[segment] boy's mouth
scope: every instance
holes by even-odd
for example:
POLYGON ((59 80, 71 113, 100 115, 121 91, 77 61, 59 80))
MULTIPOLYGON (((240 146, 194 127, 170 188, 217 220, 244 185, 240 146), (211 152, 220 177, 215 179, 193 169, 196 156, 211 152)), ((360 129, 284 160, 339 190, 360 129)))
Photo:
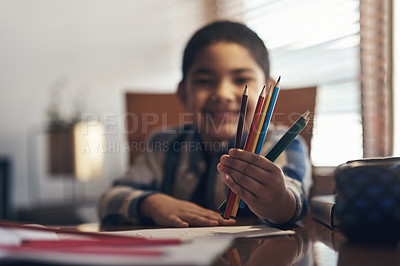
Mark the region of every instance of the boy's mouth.
POLYGON ((223 122, 227 123, 236 122, 238 118, 239 112, 238 110, 207 110, 209 111, 204 111, 204 113, 207 119, 213 119, 211 120, 215 123, 223 123, 223 122))

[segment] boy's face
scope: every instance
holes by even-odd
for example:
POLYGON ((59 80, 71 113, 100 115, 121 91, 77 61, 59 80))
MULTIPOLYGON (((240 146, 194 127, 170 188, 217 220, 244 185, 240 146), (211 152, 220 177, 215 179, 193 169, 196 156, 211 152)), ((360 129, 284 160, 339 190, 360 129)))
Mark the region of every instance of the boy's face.
POLYGON ((182 90, 184 90, 185 98, 185 105, 188 111, 194 114, 194 124, 199 127, 203 140, 207 141, 224 140, 235 138, 236 133, 239 113, 242 95, 246 84, 248 85, 248 106, 246 120, 246 130, 249 128, 259 94, 266 81, 266 78, 263 71, 246 48, 236 43, 220 42, 208 46, 199 52, 193 64, 189 70, 184 84, 180 84, 182 90))

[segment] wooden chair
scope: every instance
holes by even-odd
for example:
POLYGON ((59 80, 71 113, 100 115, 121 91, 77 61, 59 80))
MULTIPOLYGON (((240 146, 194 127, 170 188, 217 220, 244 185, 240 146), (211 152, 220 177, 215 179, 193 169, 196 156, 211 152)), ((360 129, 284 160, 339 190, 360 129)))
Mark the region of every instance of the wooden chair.
MULTIPOLYGON (((127 134, 129 145, 131 146, 130 153, 130 163, 132 164, 140 150, 140 145, 143 145, 149 133, 162 127, 173 126, 177 126, 183 120, 185 111, 176 94, 154 94, 132 93, 126 93, 127 127, 127 134)), ((309 88, 289 89, 282 89, 280 90, 274 112, 271 121, 277 125, 283 124, 289 126, 294 123, 298 117, 310 108, 315 109, 316 87, 307 87, 309 88)), ((303 136, 311 151, 311 141, 313 130, 313 120, 312 118, 306 128, 300 134, 303 136)))
MULTIPOLYGON (((315 107, 316 101, 316 97, 317 87, 312 87, 293 89, 284 89, 280 90, 275 107, 271 121, 273 123, 276 125, 285 125, 289 127, 296 121, 298 117, 308 110, 310 108, 312 108, 312 114, 314 114, 315 107)), ((311 141, 313 133, 313 116, 307 125, 300 134, 305 140, 309 148, 309 153, 311 150, 311 141)))

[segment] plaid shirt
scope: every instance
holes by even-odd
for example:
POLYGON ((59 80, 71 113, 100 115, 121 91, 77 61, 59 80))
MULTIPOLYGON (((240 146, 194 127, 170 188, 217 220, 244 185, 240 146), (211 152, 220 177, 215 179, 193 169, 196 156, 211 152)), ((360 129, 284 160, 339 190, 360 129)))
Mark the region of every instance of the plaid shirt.
MULTIPOLYGON (((141 216, 138 207, 141 200, 152 193, 165 193, 179 199, 192 201, 207 208, 217 210, 219 205, 227 198, 227 190, 221 175, 216 169, 220 157, 227 152, 234 143, 205 143, 201 141, 198 131, 191 126, 185 126, 175 129, 157 133, 152 136, 141 154, 124 177, 116 180, 110 188, 103 193, 98 203, 98 213, 101 223, 106 225, 145 224, 149 222, 141 216), (209 161, 205 156, 205 151, 216 151, 216 155, 209 161)), ((286 187, 292 191, 296 199, 296 213, 287 224, 291 224, 300 219, 305 215, 307 209, 305 192, 308 188, 311 178, 311 165, 308 158, 308 151, 301 138, 297 136, 275 162, 281 167, 285 175, 286 187)), ((275 144, 286 131, 285 129, 274 129, 272 124, 261 152, 261 154, 266 154, 273 144, 275 144)), ((270 225, 279 226, 267 221, 270 225)))

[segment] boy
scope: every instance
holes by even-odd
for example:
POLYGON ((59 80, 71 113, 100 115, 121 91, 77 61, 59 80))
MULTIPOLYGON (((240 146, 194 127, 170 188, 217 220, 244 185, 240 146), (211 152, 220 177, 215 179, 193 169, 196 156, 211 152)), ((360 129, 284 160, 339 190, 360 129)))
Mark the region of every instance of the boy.
MULTIPOLYGON (((222 21, 213 23, 197 31, 187 44, 184 54, 182 68, 183 77, 178 87, 178 94, 187 111, 193 115, 193 124, 183 126, 175 130, 175 134, 159 132, 149 140, 150 144, 163 143, 165 149, 145 151, 137 160, 125 177, 115 181, 112 187, 104 193, 99 202, 99 216, 103 224, 155 224, 174 227, 232 225, 236 221, 232 219, 224 220, 216 210, 219 205, 227 196, 225 184, 243 200, 254 215, 275 226, 291 224, 303 217, 306 211, 305 196, 303 181, 310 178, 307 152, 299 138, 295 139, 275 163, 268 161, 265 157, 238 149, 231 149, 235 136, 242 93, 246 83, 249 89, 249 98, 245 130, 248 131, 258 95, 262 87, 274 82, 269 77, 269 65, 267 49, 261 39, 252 31, 241 23, 222 21)), ((278 141, 283 132, 275 131, 271 125, 262 153, 263 155, 273 143, 278 141)))

